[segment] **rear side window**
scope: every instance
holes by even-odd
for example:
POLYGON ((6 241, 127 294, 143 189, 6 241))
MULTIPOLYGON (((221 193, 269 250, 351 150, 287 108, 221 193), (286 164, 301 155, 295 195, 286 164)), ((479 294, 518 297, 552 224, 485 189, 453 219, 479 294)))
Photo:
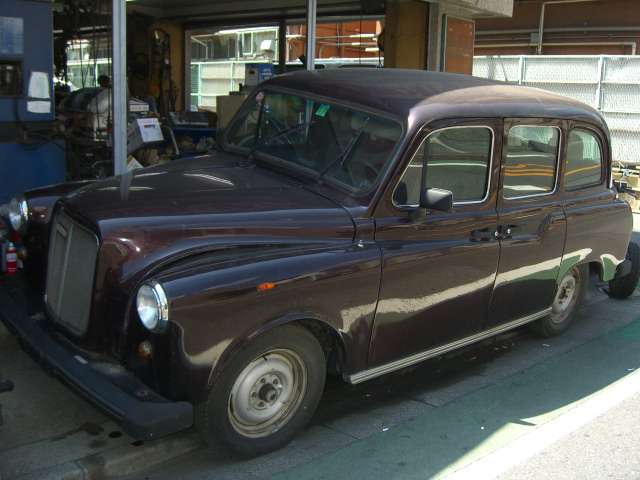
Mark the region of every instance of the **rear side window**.
POLYGON ((595 136, 588 132, 583 130, 573 130, 569 135, 567 142, 567 150, 566 167, 564 183, 566 189, 573 189, 600 184, 602 180, 602 168, 603 164, 600 144, 595 136))
POLYGON ((555 188, 560 132, 557 127, 521 126, 516 126, 509 129, 503 186, 504 198, 514 198, 551 193, 555 188))
POLYGON ((488 188, 493 139, 493 131, 487 127, 470 126, 446 128, 432 132, 421 144, 403 175, 393 194, 393 202, 399 206, 417 206, 419 202, 420 190, 425 187, 442 189, 452 191, 454 203, 476 202, 483 201, 487 194, 488 188))

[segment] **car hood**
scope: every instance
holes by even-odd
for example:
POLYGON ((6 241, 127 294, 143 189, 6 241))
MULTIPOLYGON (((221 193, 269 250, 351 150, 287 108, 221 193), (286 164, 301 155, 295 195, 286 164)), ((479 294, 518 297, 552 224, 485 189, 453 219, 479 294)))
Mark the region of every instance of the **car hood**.
POLYGON ((258 168, 240 166, 234 158, 223 154, 176 161, 159 166, 134 171, 89 185, 69 194, 60 201, 62 209, 98 233, 101 245, 101 256, 98 268, 116 271, 121 278, 189 255, 234 246, 262 246, 351 242, 354 234, 354 224, 348 212, 331 201, 307 189, 299 182, 258 168))

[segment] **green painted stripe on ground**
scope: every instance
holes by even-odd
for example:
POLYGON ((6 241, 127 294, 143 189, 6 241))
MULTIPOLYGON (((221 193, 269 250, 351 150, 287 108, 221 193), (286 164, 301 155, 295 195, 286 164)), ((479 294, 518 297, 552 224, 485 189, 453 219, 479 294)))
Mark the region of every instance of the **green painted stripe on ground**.
POLYGON ((607 335, 614 337, 623 339, 632 342, 640 342, 640 321, 635 321, 627 326, 610 333, 607 335))
POLYGON ((389 430, 355 442, 344 448, 277 475, 274 479, 310 479, 365 478, 369 480, 394 478, 411 479, 441 478, 496 450, 558 416, 629 374, 630 370, 640 368, 640 319, 628 326, 592 341, 572 351, 544 362, 495 384, 482 389, 401 424, 389 430))

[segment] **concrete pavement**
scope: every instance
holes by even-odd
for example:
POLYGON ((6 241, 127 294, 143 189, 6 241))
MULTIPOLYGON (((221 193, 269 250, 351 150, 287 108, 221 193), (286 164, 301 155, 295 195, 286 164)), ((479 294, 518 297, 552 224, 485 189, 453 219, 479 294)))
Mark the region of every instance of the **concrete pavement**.
POLYGON ((148 443, 137 442, 120 431, 118 426, 70 391, 56 379, 50 377, 26 354, 20 348, 17 342, 0 322, 0 373, 3 379, 10 379, 15 383, 14 391, 0 394, 0 480, 20 479, 25 480, 102 478, 108 475, 118 476, 157 464, 159 458, 169 458, 192 451, 202 445, 199 437, 191 430, 183 433, 148 443))

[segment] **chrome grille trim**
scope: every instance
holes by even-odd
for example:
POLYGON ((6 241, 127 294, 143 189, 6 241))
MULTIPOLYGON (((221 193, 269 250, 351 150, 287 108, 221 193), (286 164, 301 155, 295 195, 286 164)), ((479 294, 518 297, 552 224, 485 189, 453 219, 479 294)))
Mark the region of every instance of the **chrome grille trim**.
POLYGON ((45 300, 55 320, 77 334, 84 334, 88 327, 97 256, 99 243, 95 235, 63 213, 59 213, 55 216, 50 242, 45 300))

